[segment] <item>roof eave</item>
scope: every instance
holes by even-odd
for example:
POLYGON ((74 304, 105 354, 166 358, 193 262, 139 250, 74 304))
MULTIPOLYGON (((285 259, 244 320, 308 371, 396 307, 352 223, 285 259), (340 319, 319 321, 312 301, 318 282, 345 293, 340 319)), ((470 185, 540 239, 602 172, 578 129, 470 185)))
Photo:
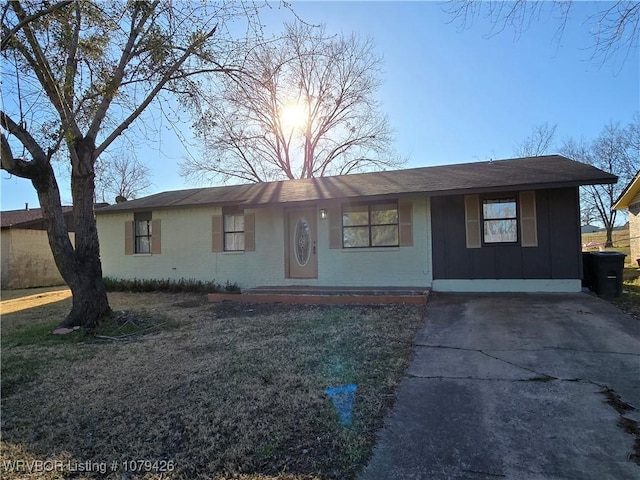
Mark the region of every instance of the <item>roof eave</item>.
POLYGON ((121 204, 115 209, 101 209, 95 213, 101 215, 151 211, 156 210, 169 210, 193 208, 211 208, 231 206, 242 206, 246 208, 261 208, 269 206, 316 204, 321 202, 346 201, 357 199, 363 201, 375 199, 404 198, 422 195, 431 196, 444 196, 494 192, 497 193, 530 190, 538 190, 558 188, 568 188, 600 184, 613 184, 617 182, 617 177, 612 177, 587 180, 541 183, 502 185, 444 190, 423 190, 367 195, 347 195, 331 197, 321 197, 298 200, 283 201, 254 202, 249 199, 237 199, 233 201, 221 201, 201 203, 175 204, 160 206, 142 206, 138 207, 121 204))
POLYGON ((618 210, 623 210, 628 209, 631 202, 637 195, 640 191, 640 170, 634 177, 634 178, 629 184, 614 203, 613 209, 618 210))

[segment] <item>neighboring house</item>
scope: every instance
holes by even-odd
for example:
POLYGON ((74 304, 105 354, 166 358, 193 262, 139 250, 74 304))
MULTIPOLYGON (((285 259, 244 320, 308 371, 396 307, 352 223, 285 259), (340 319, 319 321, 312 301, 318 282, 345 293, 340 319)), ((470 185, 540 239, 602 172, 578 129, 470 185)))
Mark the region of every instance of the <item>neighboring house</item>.
POLYGON ((187 278, 236 282, 243 288, 261 286, 363 286, 429 287, 441 291, 581 291, 582 266, 578 186, 590 184, 615 183, 617 178, 596 168, 555 155, 548 156, 265 183, 170 191, 114 205, 96 211, 104 275, 119 278, 187 278))
POLYGON ((601 230, 601 228, 591 225, 583 225, 581 228, 581 232, 582 234, 586 234, 595 233, 601 230))
MULTIPOLYGON (((1 289, 12 289, 59 285, 65 284, 55 264, 48 240, 45 223, 41 208, 29 209, 28 205, 22 210, 6 211, 0 212, 1 228, 1 289)), ((72 206, 63 207, 70 236, 73 240, 72 206)))
POLYGON ((640 259, 640 170, 628 185, 614 204, 614 209, 619 210, 623 210, 627 209, 629 213, 628 216, 630 243, 630 253, 631 261, 640 259))

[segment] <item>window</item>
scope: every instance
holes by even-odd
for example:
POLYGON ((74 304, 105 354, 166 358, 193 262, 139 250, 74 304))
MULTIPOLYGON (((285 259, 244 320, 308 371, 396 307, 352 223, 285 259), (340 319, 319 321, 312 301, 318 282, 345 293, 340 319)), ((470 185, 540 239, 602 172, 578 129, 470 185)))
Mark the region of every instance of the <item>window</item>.
POLYGON ((522 248, 538 247, 536 191, 522 191, 517 194, 513 193, 491 196, 486 195, 483 199, 477 194, 464 195, 466 247, 470 249, 482 248, 483 245, 506 244, 519 244, 522 248))
POLYGON ((224 251, 245 251, 245 217, 243 212, 233 211, 224 211, 224 251))
POLYGON ((394 202, 384 202, 386 203, 356 204, 344 206, 342 210, 342 242, 344 248, 382 247, 391 246, 399 246, 399 223, 398 204, 394 202))
POLYGON ((134 242, 136 254, 145 254, 152 253, 152 216, 151 212, 144 212, 140 213, 135 213, 134 218, 135 238, 134 242))
POLYGON ((502 198, 484 199, 482 207, 483 227, 483 235, 484 243, 517 243, 518 239, 518 228, 517 205, 516 198, 512 197, 502 198))
POLYGON ((152 212, 134 212, 133 221, 129 220, 124 222, 124 251, 125 255, 142 254, 161 254, 161 219, 152 219, 152 212))
POLYGON ((214 215, 212 218, 212 252, 219 252, 228 251, 233 252, 242 252, 255 251, 255 213, 245 211, 241 208, 237 207, 223 207, 221 215, 214 215))

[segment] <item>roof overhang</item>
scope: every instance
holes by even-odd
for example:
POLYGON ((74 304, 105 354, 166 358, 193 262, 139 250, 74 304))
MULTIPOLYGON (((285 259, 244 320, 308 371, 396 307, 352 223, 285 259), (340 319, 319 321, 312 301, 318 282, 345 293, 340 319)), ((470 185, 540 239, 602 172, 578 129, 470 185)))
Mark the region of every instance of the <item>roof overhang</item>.
POLYGON ((630 182, 614 204, 613 207, 616 210, 621 210, 628 209, 630 204, 633 200, 640 192, 640 171, 638 171, 631 182, 630 182))

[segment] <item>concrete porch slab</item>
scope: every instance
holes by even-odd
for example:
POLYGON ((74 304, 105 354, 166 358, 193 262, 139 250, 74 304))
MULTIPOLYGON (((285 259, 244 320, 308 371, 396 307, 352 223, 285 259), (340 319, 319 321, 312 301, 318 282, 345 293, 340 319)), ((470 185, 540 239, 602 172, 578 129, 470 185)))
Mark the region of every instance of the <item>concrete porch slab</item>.
POLYGON ((357 287, 317 287, 295 286, 283 286, 281 287, 258 287, 246 290, 240 294, 220 293, 213 293, 208 295, 208 301, 213 302, 231 301, 241 303, 269 303, 310 304, 364 305, 377 304, 413 304, 418 305, 427 303, 430 290, 425 288, 373 287, 369 288, 357 287))

